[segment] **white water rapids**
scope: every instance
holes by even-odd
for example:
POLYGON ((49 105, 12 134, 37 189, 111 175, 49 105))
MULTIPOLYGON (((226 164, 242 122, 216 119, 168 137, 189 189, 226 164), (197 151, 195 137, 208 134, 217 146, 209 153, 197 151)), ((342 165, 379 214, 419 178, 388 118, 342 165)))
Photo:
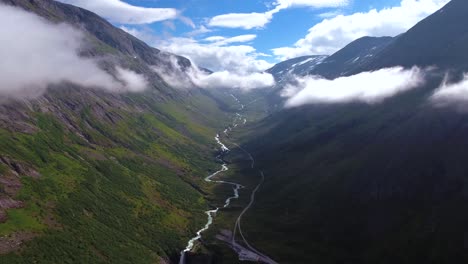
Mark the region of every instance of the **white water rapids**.
MULTIPOLYGON (((220 140, 219 134, 217 134, 215 138, 216 142, 220 145, 221 153, 217 157, 218 161, 222 162, 221 169, 212 174, 205 178, 205 182, 233 185, 233 196, 227 198, 223 207, 221 208, 227 208, 230 204, 233 199, 239 199, 239 190, 244 187, 240 184, 231 182, 216 180, 211 180, 217 175, 222 172, 228 171, 229 169, 223 159, 223 156, 227 154, 229 150, 220 140)), ((201 235, 204 231, 208 230, 212 223, 215 215, 219 211, 219 207, 212 210, 205 211, 208 217, 208 220, 205 226, 197 232, 195 237, 194 237, 188 242, 187 246, 181 253, 179 264, 185 264, 186 253, 191 251, 194 248, 195 242, 201 239, 201 235)))
MULTIPOLYGON (((213 222, 216 213, 222 208, 227 208, 233 199, 239 199, 239 190, 245 187, 240 184, 226 181, 216 180, 211 180, 220 173, 230 170, 223 158, 230 151, 221 140, 219 133, 215 137, 216 142, 220 147, 220 154, 216 157, 218 161, 222 163, 221 169, 205 178, 205 182, 231 185, 233 188, 233 196, 227 198, 223 206, 212 210, 205 211, 208 217, 207 222, 203 228, 197 231, 196 236, 189 240, 186 248, 181 253, 179 264, 185 264, 187 251, 188 252, 192 251, 195 245, 195 242, 202 238, 202 233, 209 229, 213 222)), ((278 263, 260 252, 250 245, 246 238, 245 238, 241 228, 241 220, 243 216, 251 207, 255 201, 255 194, 263 183, 265 178, 263 172, 259 170, 261 177, 261 181, 252 192, 250 197, 250 201, 238 217, 235 224, 230 241, 224 241, 231 245, 230 246, 239 256, 239 260, 247 260, 271 264, 276 264, 278 263), (247 248, 236 242, 236 234, 238 230, 247 248)), ((232 129, 238 127, 240 121, 244 126, 247 122, 247 119, 240 114, 236 113, 232 126, 230 126, 222 132, 227 136, 232 129)), ((251 168, 255 169, 255 160, 251 154, 243 148, 237 144, 232 143, 247 155, 251 161, 251 168)), ((231 95, 240 106, 240 111, 244 110, 245 106, 232 94, 231 95)))

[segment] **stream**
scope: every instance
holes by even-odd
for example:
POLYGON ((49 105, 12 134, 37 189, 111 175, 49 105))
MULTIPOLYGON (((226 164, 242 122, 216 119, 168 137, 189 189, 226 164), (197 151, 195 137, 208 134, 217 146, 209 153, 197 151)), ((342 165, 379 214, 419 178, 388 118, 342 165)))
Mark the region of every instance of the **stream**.
MULTIPOLYGON (((230 205, 232 200, 239 198, 239 190, 245 187, 240 184, 233 182, 217 180, 212 179, 221 173, 230 170, 223 158, 230 152, 229 148, 221 141, 219 133, 217 134, 214 139, 220 147, 220 154, 215 158, 222 164, 220 169, 212 174, 206 177, 204 181, 211 183, 224 184, 232 186, 233 190, 233 195, 227 198, 223 206, 210 210, 205 211, 207 218, 207 222, 204 227, 197 231, 196 236, 189 240, 187 246, 181 253, 179 264, 185 264, 187 253, 192 251, 197 241, 202 238, 202 233, 209 229, 213 222, 215 216, 221 208, 226 208, 230 205)), ((242 217, 251 207, 255 200, 255 194, 263 183, 264 179, 264 175, 262 171, 259 171, 261 178, 261 182, 256 187, 251 194, 250 203, 246 206, 237 219, 235 225, 231 238, 217 238, 226 242, 239 256, 239 260, 244 260, 260 262, 272 264, 276 264, 276 262, 258 251, 250 245, 242 233, 241 224, 242 217), (235 238, 237 230, 238 230, 244 243, 247 247, 242 246, 241 244, 237 243, 235 238)), ((233 124, 224 130, 223 133, 227 136, 232 129, 238 127, 239 122, 245 125, 247 123, 247 119, 237 112, 234 118, 233 124)), ((246 153, 251 161, 251 168, 254 169, 255 160, 250 153, 234 142, 233 144, 246 153)), ((231 95, 240 106, 241 112, 245 107, 232 93, 231 95)))

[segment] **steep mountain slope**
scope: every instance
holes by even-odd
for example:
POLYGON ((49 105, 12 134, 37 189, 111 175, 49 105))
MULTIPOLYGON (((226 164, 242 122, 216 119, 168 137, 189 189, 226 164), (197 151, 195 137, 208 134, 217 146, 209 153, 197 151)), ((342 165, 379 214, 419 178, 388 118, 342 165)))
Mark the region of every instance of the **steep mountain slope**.
POLYGON ((172 57, 176 58, 178 64, 183 70, 191 65, 189 60, 183 57, 167 53, 151 47, 142 41, 127 33, 113 26, 108 22, 90 11, 66 4, 49 0, 37 0, 33 1, 25 0, 2 0, 1 3, 21 8, 34 13, 54 23, 66 23, 86 33, 87 45, 82 47, 81 55, 88 57, 97 57, 102 60, 101 66, 109 71, 113 71, 112 66, 119 65, 133 70, 139 73, 144 73, 154 87, 164 96, 172 95, 175 91, 174 89, 167 89, 167 85, 162 80, 151 68, 153 66, 170 68, 174 66, 167 61, 172 57))
POLYGON ((278 82, 277 86, 282 86, 289 80, 292 75, 300 76, 309 75, 318 75, 332 79, 341 76, 345 76, 359 69, 373 61, 375 56, 379 54, 396 39, 389 37, 363 37, 352 42, 337 52, 330 56, 313 55, 300 57, 281 62, 266 71, 273 75, 278 82))
MULTIPOLYGON (((284 263, 450 263, 468 261, 467 246, 467 178, 468 166, 463 161, 468 154, 466 147, 466 112, 456 111, 452 108, 436 108, 427 100, 444 78, 445 70, 429 73, 425 84, 418 88, 395 96, 379 104, 370 105, 358 103, 326 104, 310 105, 278 112, 250 128, 250 140, 243 145, 252 152, 267 177, 254 209, 246 218, 246 226, 248 239, 279 262, 284 263)), ((467 2, 454 0, 441 10, 420 23, 387 46, 366 67, 354 71, 373 70, 388 66, 435 65, 442 69, 466 70, 464 59, 468 45, 462 45, 468 23, 458 23, 468 15, 467 2), (411 44, 411 50, 402 44, 411 44), (452 45, 458 49, 444 48, 452 45)))
MULTIPOLYGON (((49 87, 45 94, 33 100, 1 100, 0 109, 0 263, 150 263, 167 262, 171 256, 175 259, 195 230, 204 224, 204 212, 209 206, 203 197, 211 189, 202 182, 206 172, 216 167, 212 158, 216 146, 213 136, 230 114, 227 100, 221 96, 213 96, 207 91, 197 89, 179 90, 170 87, 152 70, 153 66, 171 67, 167 60, 171 55, 150 47, 90 12, 76 7, 47 0, 1 0, 0 4, 14 5, 39 15, 53 23, 65 22, 85 31, 88 44, 80 55, 91 58, 100 58, 100 66, 111 74, 120 66, 144 75, 150 85, 144 93, 113 93, 102 90, 85 88, 69 83, 60 83, 49 87)), ((190 63, 186 58, 175 56, 180 66, 188 67, 190 63)))
POLYGON ((334 78, 347 75, 355 69, 367 64, 370 61, 390 44, 392 43, 394 39, 390 37, 381 37, 377 38, 373 37, 364 37, 352 42, 342 49, 335 53, 320 64, 308 71, 308 74, 319 75, 328 78, 334 78))
POLYGON ((453 0, 437 12, 422 21, 401 36, 384 50, 372 61, 357 71, 363 71, 400 65, 401 66, 410 67, 414 65, 425 66, 431 66, 435 65, 445 69, 468 69, 466 47, 468 44, 468 29, 466 26, 468 19, 466 15, 468 11, 468 2, 461 0, 453 0))
POLYGON ((306 74, 311 71, 325 60, 329 56, 321 55, 313 55, 311 56, 305 56, 296 58, 281 62, 266 71, 274 76, 276 81, 281 85, 286 80, 289 75, 297 75, 301 76, 306 74))
POLYGON ((388 45, 394 41, 394 38, 388 37, 372 38, 374 37, 364 37, 352 42, 342 49, 330 56, 307 56, 296 58, 279 63, 267 71, 275 77, 276 83, 275 87, 264 92, 264 96, 271 107, 272 111, 280 110, 286 99, 281 97, 281 93, 285 85, 296 82, 295 78, 308 75, 316 75, 324 78, 333 79, 342 76, 346 76, 368 64, 374 60, 375 56, 384 50, 388 45))

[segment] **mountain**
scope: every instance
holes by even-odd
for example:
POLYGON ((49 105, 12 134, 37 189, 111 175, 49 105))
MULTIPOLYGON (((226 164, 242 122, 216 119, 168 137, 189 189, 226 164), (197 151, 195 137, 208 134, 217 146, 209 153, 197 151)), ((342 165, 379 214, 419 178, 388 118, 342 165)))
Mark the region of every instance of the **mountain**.
POLYGON ((293 75, 297 75, 301 76, 306 74, 312 70, 324 61, 328 56, 320 55, 315 55, 311 56, 306 56, 295 58, 281 62, 266 71, 274 76, 276 81, 280 84, 287 79, 287 76, 293 75))
POLYGON ((140 93, 120 92, 87 88, 73 83, 63 82, 50 85, 42 95, 31 99, 2 99, 0 106, 0 263, 159 263, 176 262, 180 251, 199 228, 205 224, 205 214, 210 202, 203 198, 210 194, 210 189, 203 180, 204 175, 218 167, 213 157, 217 146, 212 137, 230 122, 231 111, 229 97, 221 94, 217 96, 200 89, 181 90, 170 87, 152 68, 157 66, 170 69, 169 59, 175 59, 181 68, 191 67, 188 59, 154 49, 87 10, 49 0, 1 0, 0 4, 14 6, 44 18, 51 24, 65 23, 84 33, 86 44, 80 52, 82 57, 98 61, 100 68, 115 77, 117 67, 126 68, 148 80, 148 89, 140 93))
POLYGON ((457 69, 468 70, 466 47, 468 44, 468 29, 466 26, 468 19, 466 15, 468 11, 468 2, 461 0, 452 0, 444 7, 434 14, 425 19, 412 28, 406 33, 398 37, 392 44, 387 47, 372 61, 360 68, 358 71, 364 71, 400 65, 398 66, 410 67, 414 65, 425 67, 436 65, 441 68, 448 69, 457 69))
POLYGON ((79 52, 80 56, 97 62, 99 67, 119 83, 118 69, 123 68, 147 79, 148 89, 139 93, 87 88, 71 82, 61 82, 49 85, 44 93, 30 99, 0 98, 0 263, 178 263, 179 253, 198 230, 206 224, 206 211, 226 202, 226 196, 233 194, 232 186, 207 184, 203 178, 220 167, 218 146, 213 138, 219 131, 229 131, 221 138, 233 149, 223 160, 229 167, 229 181, 242 182, 238 200, 234 199, 229 207, 219 209, 216 220, 197 245, 195 256, 188 254, 188 263, 239 263, 239 255, 219 239, 220 232, 225 239, 235 225, 250 253, 260 251, 280 263, 464 263, 468 261, 468 210, 464 210, 468 202, 467 128, 468 116, 464 111, 435 107, 427 100, 443 81, 447 70, 465 71, 468 45, 464 45, 468 30, 466 1, 455 0, 405 33, 395 38, 364 38, 357 40, 331 56, 307 56, 281 63, 269 70, 280 84, 272 89, 243 92, 229 90, 177 89, 166 83, 154 67, 170 72, 175 66, 184 70, 192 66, 188 59, 153 48, 86 10, 48 0, 0 0, 4 4, 27 10, 45 19, 52 25, 67 24, 82 32, 86 43, 79 52), (295 108, 283 109, 284 100, 278 96, 288 75, 318 74, 330 79, 397 65, 438 66, 425 76, 426 81, 419 87, 374 104, 351 102, 336 104, 313 104, 295 108), (242 111, 246 124, 230 131, 232 119, 239 121, 238 111, 242 111))
POLYGON ((379 54, 396 39, 389 37, 363 37, 352 42, 340 50, 330 56, 320 55, 305 56, 291 59, 279 63, 266 71, 274 76, 278 83, 277 86, 284 85, 292 75, 300 76, 309 75, 317 75, 332 79, 341 76, 345 76, 357 69, 359 69, 373 61, 374 57, 379 54))
MULTIPOLYGON (((468 203, 467 164, 463 161, 468 154, 466 141, 468 114, 450 107, 446 108, 434 107, 428 99, 443 81, 447 68, 465 72, 468 45, 464 45, 468 23, 464 23, 468 14, 468 1, 453 0, 443 8, 395 39, 363 39, 346 47, 347 51, 357 43, 371 41, 383 41, 381 51, 355 69, 350 69, 347 64, 362 54, 342 51, 336 52, 343 64, 323 71, 330 78, 399 65, 409 67, 416 65, 423 67, 431 65, 438 68, 427 75, 425 83, 416 89, 401 93, 380 103, 368 104, 353 102, 334 104, 313 104, 275 112, 260 122, 250 125, 249 130, 239 135, 245 149, 252 152, 257 164, 265 173, 265 182, 257 195, 256 204, 243 223, 248 232, 247 237, 252 244, 280 263, 459 263, 468 261, 468 254, 466 250, 468 229, 466 223, 468 214, 465 208, 468 203)), ((324 60, 314 71, 327 64, 324 60)))
POLYGON ((115 27, 108 22, 97 15, 87 10, 70 5, 50 0, 37 1, 21 0, 2 0, 1 3, 21 8, 34 13, 54 23, 65 23, 73 26, 81 31, 86 33, 87 45, 82 48, 81 54, 86 57, 98 57, 102 60, 101 66, 107 70, 112 72, 112 66, 117 65, 131 69, 138 73, 143 73, 149 81, 163 96, 170 96, 175 91, 172 89, 166 89, 167 85, 150 67, 161 67, 172 68, 172 64, 167 61, 174 57, 179 65, 183 70, 191 66, 191 62, 186 58, 158 50, 149 46, 145 43, 120 29, 115 27))
POLYGON ((266 71, 274 76, 276 81, 276 86, 264 93, 264 97, 268 100, 268 105, 273 106, 271 111, 276 111, 281 108, 285 102, 285 98, 281 97, 281 92, 286 84, 295 82, 295 78, 299 76, 314 75, 321 76, 325 78, 332 79, 342 76, 346 76, 368 64, 378 54, 394 41, 394 38, 388 37, 364 37, 350 43, 342 49, 330 56, 323 56, 317 55, 300 57, 284 61, 277 64, 266 71))
MULTIPOLYGON (((331 79, 343 76, 353 75, 362 72, 397 66, 409 68, 416 65, 422 67, 438 66, 444 70, 468 70, 467 57, 464 49, 468 43, 468 30, 465 25, 468 21, 466 14, 468 10, 468 4, 462 0, 452 0, 442 9, 417 24, 407 32, 396 37, 363 37, 352 42, 342 49, 319 63, 309 68, 307 74, 312 75, 319 75, 331 79)), ((291 61, 301 60, 298 58, 291 61)), ((301 75, 304 75, 304 68, 301 75)))
POLYGON ((319 75, 328 78, 334 78, 347 75, 355 69, 367 64, 378 54, 394 41, 394 38, 388 37, 364 37, 352 42, 343 48, 329 57, 320 64, 313 68, 309 69, 308 74, 319 75))

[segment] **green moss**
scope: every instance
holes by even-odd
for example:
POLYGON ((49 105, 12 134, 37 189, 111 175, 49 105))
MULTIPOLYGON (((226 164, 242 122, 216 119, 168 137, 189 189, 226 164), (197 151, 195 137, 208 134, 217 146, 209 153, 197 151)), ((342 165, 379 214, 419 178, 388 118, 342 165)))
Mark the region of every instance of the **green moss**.
POLYGON ((84 107, 81 113, 63 112, 72 117, 80 133, 71 132, 53 114, 33 113, 34 125, 39 128, 37 132, 30 134, 15 133, 0 129, 0 154, 21 162, 40 172, 40 178, 21 177, 22 187, 15 199, 25 202, 26 208, 8 210, 9 220, 4 224, 0 224, 0 234, 9 234, 23 230, 36 232, 40 235, 28 242, 21 252, 0 256, 1 263, 156 263, 160 257, 175 254, 184 247, 187 241, 206 221, 205 211, 208 207, 207 201, 192 185, 204 186, 203 179, 209 171, 218 166, 213 161, 213 151, 216 147, 212 135, 225 124, 214 121, 224 116, 207 97, 192 98, 184 102, 149 103, 144 96, 135 96, 134 100, 150 105, 151 111, 137 112, 114 108, 107 109, 108 113, 119 118, 111 121, 97 116, 91 107, 84 107), (202 109, 207 109, 207 115, 203 117, 196 113, 202 109), (52 225, 44 219, 52 218, 58 224, 52 225))
POLYGON ((0 236, 5 235, 9 235, 14 232, 21 231, 31 231, 36 232, 44 230, 45 226, 40 220, 36 214, 36 210, 32 208, 21 208, 19 209, 9 209, 7 212, 8 220, 4 223, 0 224, 0 236))

